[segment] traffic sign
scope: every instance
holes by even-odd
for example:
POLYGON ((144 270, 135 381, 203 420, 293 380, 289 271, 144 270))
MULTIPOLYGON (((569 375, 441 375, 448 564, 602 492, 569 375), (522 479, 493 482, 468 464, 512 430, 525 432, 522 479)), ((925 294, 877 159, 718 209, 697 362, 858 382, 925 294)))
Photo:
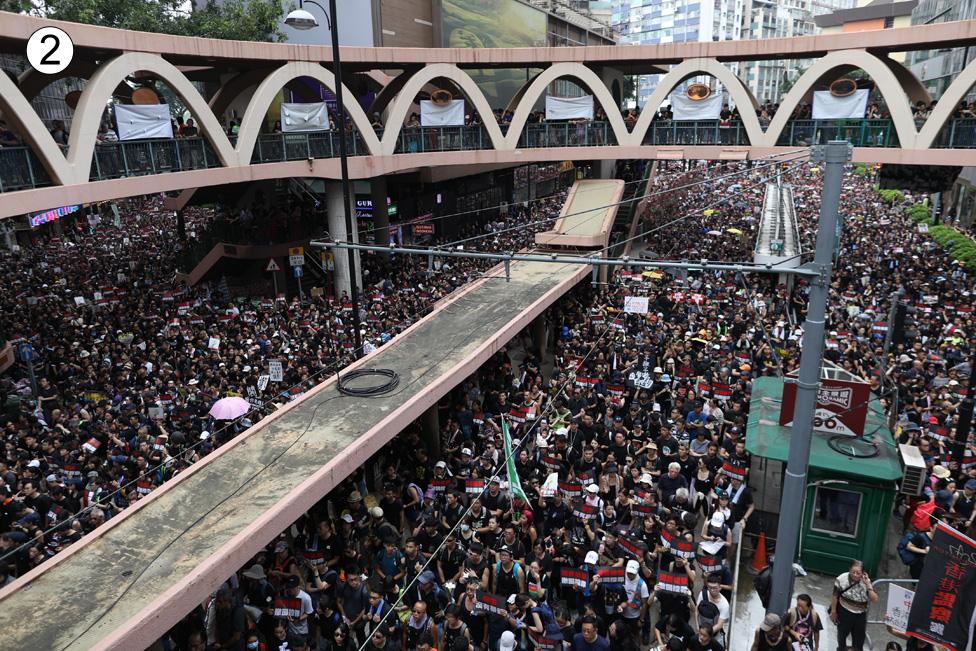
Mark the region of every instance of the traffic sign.
POLYGON ((18 356, 21 361, 27 363, 34 361, 37 356, 35 351, 30 343, 21 343, 18 348, 18 356))
POLYGON ((335 261, 333 252, 329 251, 321 251, 321 258, 324 268, 328 271, 335 271, 335 261))
POLYGON ((301 266, 297 266, 293 267, 293 274, 295 278, 301 278, 303 275, 303 267, 301 266))
POLYGON ((265 272, 277 272, 281 270, 280 266, 279 266, 274 258, 269 259, 268 263, 265 268, 265 272))
POLYGON ((304 251, 303 247, 293 247, 288 249, 290 266, 295 267, 302 266, 304 263, 304 251))

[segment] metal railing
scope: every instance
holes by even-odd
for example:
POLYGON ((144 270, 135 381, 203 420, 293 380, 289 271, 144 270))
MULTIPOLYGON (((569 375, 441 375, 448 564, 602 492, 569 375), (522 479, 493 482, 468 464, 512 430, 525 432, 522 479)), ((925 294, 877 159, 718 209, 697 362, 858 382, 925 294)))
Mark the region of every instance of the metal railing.
MULTIPOLYGON (((208 139, 199 137, 173 140, 136 140, 96 145, 89 180, 106 180, 135 176, 221 167, 221 162, 208 139)), ((785 125, 776 145, 801 147, 846 138, 856 147, 899 147, 899 141, 892 120, 791 120, 785 125)), ((748 135, 741 121, 655 121, 650 124, 641 143, 646 146, 687 146, 706 145, 749 146, 748 135)), ((338 157, 340 132, 331 132, 263 134, 257 138, 250 162, 256 164, 338 157)), ((583 122, 551 122, 526 124, 519 138, 518 147, 525 148, 614 146, 618 144, 610 123, 602 121, 583 122)), ((398 135, 395 150, 396 154, 484 150, 493 148, 491 140, 483 125, 428 128, 413 127, 403 128, 398 135)), ((53 185, 48 172, 33 151, 26 147, 1 147, 0 152, 0 193, 53 185)), ((976 118, 950 120, 934 140, 933 148, 976 148, 976 118)), ((357 131, 345 133, 349 156, 371 155, 364 140, 357 131)), ((503 134, 509 125, 501 125, 503 134)))

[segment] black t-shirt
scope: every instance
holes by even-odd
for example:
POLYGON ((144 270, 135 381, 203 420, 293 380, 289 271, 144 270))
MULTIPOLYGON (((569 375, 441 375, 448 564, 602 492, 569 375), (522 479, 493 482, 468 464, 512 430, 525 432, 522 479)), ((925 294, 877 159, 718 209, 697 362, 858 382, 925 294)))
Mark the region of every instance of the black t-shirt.
POLYGON ((751 490, 748 486, 743 486, 741 494, 738 500, 734 500, 736 492, 730 485, 729 489, 731 498, 735 501, 730 501, 730 507, 732 511, 732 517, 734 521, 740 521, 748 509, 753 503, 753 498, 751 490))

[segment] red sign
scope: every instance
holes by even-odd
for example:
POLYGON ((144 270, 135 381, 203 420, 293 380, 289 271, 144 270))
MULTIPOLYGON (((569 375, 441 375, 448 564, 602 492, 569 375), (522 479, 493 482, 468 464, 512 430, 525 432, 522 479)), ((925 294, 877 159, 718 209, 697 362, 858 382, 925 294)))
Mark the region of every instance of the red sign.
MULTIPOLYGON (((870 385, 866 382, 828 378, 822 378, 818 392, 813 430, 833 434, 843 434, 855 436, 863 436, 871 393, 870 385)), ((797 389, 794 376, 789 375, 783 389, 781 412, 779 422, 780 426, 792 426, 793 416, 797 389)))
POLYGON ((412 226, 414 234, 434 234, 434 224, 416 224, 412 226))

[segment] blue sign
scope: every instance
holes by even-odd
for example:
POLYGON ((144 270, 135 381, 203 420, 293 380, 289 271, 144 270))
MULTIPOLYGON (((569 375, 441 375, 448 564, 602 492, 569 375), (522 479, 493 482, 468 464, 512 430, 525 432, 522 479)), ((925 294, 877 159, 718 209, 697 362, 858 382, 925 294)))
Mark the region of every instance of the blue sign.
POLYGON ((59 208, 36 214, 29 217, 31 227, 35 228, 44 223, 54 221, 77 211, 82 207, 79 205, 72 205, 59 208))
POLYGON ((296 266, 294 267, 293 268, 293 274, 295 278, 301 278, 303 275, 303 266, 296 266))
POLYGON ((37 357, 36 353, 33 347, 30 343, 21 343, 18 348, 18 356, 21 361, 27 363, 34 361, 37 357))

